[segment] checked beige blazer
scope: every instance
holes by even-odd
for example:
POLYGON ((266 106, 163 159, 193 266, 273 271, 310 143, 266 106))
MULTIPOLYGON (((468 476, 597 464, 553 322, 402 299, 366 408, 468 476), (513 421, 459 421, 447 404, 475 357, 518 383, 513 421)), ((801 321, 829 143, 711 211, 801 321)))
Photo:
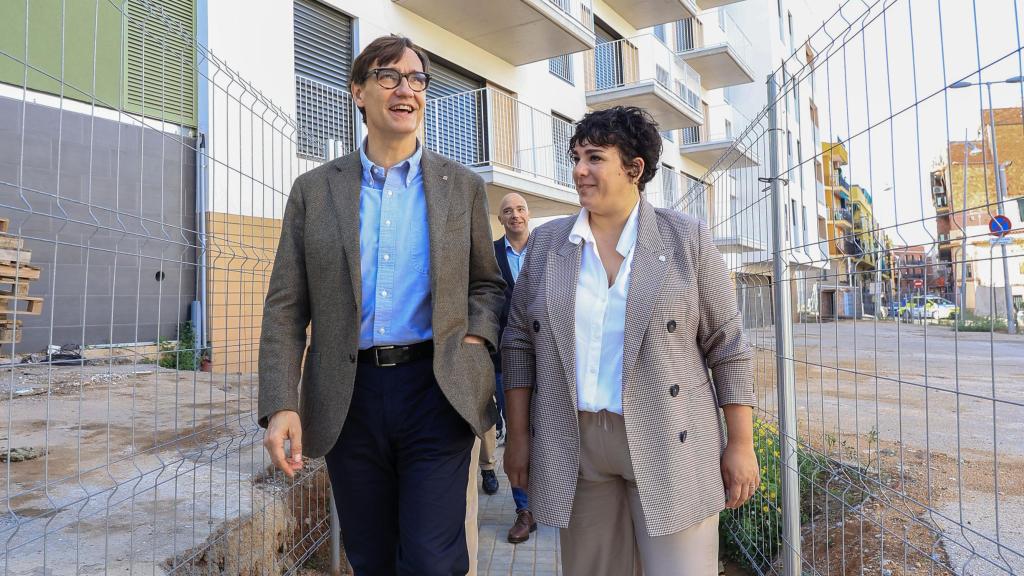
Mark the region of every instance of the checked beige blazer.
MULTIPOLYGON (((676 533, 724 509, 725 492, 719 466, 726 435, 718 407, 728 404, 753 405, 752 352, 744 336, 732 282, 707 227, 698 220, 674 211, 657 209, 641 199, 638 218, 638 232, 627 299, 623 355, 622 400, 629 449, 649 535, 656 537, 676 533)), ((529 486, 530 508, 540 522, 560 528, 568 527, 579 468, 579 445, 574 324, 575 294, 581 262, 581 246, 568 241, 576 216, 545 223, 531 234, 526 259, 513 294, 509 321, 502 340, 503 376, 506 389, 532 387, 529 486)))
MULTIPOLYGON (((259 424, 265 428, 272 414, 284 409, 298 411, 303 431, 303 455, 319 458, 333 447, 344 423, 354 390, 361 318, 361 286, 359 240, 359 210, 362 166, 358 150, 297 177, 285 208, 281 236, 264 307, 259 356, 259 424), (306 326, 311 326, 311 342, 307 350, 306 326)), ((434 374, 445 397, 479 437, 495 423, 494 374, 489 352, 497 350, 499 318, 504 301, 504 283, 494 257, 484 181, 467 167, 424 149, 421 162, 428 215, 434 374), (466 334, 481 336, 488 346, 462 343, 466 334)))

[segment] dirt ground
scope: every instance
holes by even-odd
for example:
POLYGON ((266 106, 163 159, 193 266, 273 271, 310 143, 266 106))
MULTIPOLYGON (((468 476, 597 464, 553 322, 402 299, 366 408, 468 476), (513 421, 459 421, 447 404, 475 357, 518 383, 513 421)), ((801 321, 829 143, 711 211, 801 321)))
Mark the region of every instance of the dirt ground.
POLYGON ((268 463, 261 444, 262 434, 254 419, 257 389, 255 376, 170 371, 134 360, 82 366, 0 365, 0 446, 6 455, 8 447, 37 457, 0 464, 4 510, 0 515, 0 539, 4 544, 0 568, 6 574, 99 574, 139 572, 161 574, 184 564, 194 567, 185 573, 206 574, 229 568, 236 574, 277 572, 267 564, 293 548, 297 557, 316 529, 322 532, 323 514, 318 512, 327 495, 325 474, 312 475, 293 485, 267 473, 268 463))
MULTIPOLYGON (((809 449, 863 471, 859 478, 873 496, 861 504, 849 505, 840 497, 824 497, 831 501, 822 520, 804 528, 804 558, 822 573, 941 574, 1007 574, 1024 572, 1024 396, 1024 337, 984 333, 957 333, 944 326, 927 326, 868 321, 848 321, 825 324, 797 324, 794 328, 795 393, 800 442, 809 449)), ((770 416, 778 413, 772 331, 755 331, 752 338, 759 349, 756 367, 760 405, 770 416)))

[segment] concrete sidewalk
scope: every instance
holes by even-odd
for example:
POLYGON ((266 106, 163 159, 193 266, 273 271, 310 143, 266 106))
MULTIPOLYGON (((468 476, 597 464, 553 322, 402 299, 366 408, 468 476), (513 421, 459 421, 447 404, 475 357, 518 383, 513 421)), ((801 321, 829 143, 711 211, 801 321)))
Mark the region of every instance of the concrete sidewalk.
POLYGON ((478 516, 480 525, 478 556, 478 576, 496 576, 519 575, 552 576, 560 574, 558 529, 540 525, 527 542, 516 545, 507 542, 507 533, 515 519, 515 508, 507 478, 502 468, 503 447, 499 447, 497 457, 497 473, 500 485, 500 491, 492 496, 486 495, 480 487, 480 474, 476 473, 476 481, 480 499, 478 516))

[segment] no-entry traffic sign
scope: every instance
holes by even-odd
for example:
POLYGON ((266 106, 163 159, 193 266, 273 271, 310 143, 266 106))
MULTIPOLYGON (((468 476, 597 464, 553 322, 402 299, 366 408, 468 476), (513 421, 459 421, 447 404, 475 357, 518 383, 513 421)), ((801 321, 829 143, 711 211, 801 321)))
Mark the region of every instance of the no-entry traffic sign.
POLYGON ((1004 236, 1011 230, 1012 226, 1010 219, 1006 216, 1002 214, 997 214, 991 218, 989 225, 990 233, 995 236, 1000 237, 1004 236))

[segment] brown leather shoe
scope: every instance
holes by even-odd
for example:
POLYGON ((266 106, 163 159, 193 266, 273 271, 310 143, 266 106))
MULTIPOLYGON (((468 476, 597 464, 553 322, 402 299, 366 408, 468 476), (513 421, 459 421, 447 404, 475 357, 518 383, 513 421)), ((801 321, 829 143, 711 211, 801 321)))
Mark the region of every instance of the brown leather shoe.
POLYGON ((515 523, 508 532, 508 542, 515 544, 521 543, 526 541, 530 538, 530 533, 536 531, 537 527, 537 523, 535 522, 531 512, 527 509, 518 512, 515 523))

